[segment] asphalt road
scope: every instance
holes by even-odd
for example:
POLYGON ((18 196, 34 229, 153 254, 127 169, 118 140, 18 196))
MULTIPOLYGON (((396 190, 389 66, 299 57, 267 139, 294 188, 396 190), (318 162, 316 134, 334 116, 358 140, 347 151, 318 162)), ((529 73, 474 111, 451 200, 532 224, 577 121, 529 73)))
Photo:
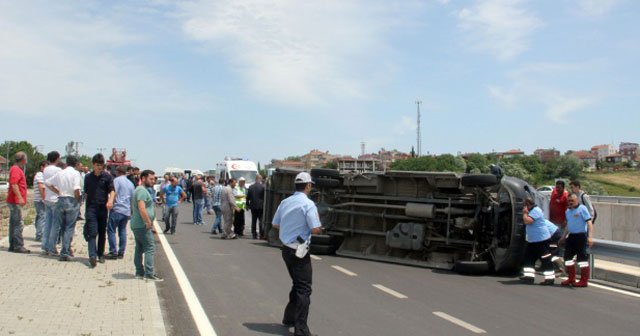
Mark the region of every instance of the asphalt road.
MULTIPOLYGON (((640 299, 593 287, 578 289, 521 284, 517 279, 491 276, 473 277, 442 271, 332 256, 320 256, 322 260, 313 260, 313 290, 309 321, 311 331, 320 335, 473 335, 474 331, 494 335, 638 335, 640 299), (451 322, 451 317, 466 324, 466 328, 451 322)), ((250 239, 222 240, 209 234, 214 216, 205 216, 207 226, 191 225, 191 204, 184 204, 181 209, 176 234, 167 238, 218 335, 290 335, 289 330, 279 324, 287 301, 290 281, 278 249, 267 246, 264 242, 250 239)), ((167 329, 173 335, 195 335, 197 331, 184 299, 160 246, 156 263, 157 270, 167 280, 159 285, 167 329)), ((244 232, 250 236, 248 224, 244 232)))

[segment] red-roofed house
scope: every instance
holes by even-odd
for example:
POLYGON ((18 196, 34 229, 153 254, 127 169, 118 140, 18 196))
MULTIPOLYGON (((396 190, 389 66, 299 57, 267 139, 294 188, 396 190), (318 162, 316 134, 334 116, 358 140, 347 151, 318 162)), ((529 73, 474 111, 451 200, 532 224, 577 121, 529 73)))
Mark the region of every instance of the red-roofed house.
POLYGON ((558 150, 554 149, 537 149, 534 151, 534 155, 537 156, 542 163, 545 163, 560 156, 560 152, 558 150))
POLYGON ((584 169, 587 171, 595 171, 597 168, 596 164, 597 160, 597 155, 589 151, 581 150, 583 151, 576 151, 570 154, 570 155, 575 157, 582 161, 582 162, 586 163, 587 167, 584 169))
POLYGON ((591 148, 591 152, 597 155, 597 159, 600 160, 605 160, 606 156, 612 155, 616 153, 615 149, 612 145, 608 144, 601 144, 603 145, 598 145, 594 146, 591 148))
POLYGON ((505 152, 499 153, 497 154, 498 158, 506 158, 504 159, 512 158, 520 156, 523 156, 525 153, 519 149, 513 149, 505 152))

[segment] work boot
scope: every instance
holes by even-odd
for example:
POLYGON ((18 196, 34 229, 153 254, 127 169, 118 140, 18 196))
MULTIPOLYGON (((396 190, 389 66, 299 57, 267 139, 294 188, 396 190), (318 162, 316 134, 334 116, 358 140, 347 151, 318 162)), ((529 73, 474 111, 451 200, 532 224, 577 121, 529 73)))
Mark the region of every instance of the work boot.
POLYGON ((566 265, 567 272, 568 276, 568 279, 564 281, 560 282, 562 286, 566 286, 573 285, 575 281, 576 275, 576 269, 575 265, 566 265))
POLYGON ((590 274, 590 269, 587 265, 587 267, 582 267, 580 268, 580 272, 581 276, 579 281, 573 284, 574 287, 587 287, 590 274))
POLYGON ((14 248, 12 252, 17 253, 29 254, 31 252, 30 250, 23 247, 18 247, 20 248, 14 248))

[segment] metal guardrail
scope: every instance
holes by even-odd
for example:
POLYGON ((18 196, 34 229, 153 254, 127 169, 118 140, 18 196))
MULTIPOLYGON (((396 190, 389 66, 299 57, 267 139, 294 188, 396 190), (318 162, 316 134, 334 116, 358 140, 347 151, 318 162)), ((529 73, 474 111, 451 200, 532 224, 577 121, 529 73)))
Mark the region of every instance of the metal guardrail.
POLYGON ((640 261, 640 244, 631 243, 597 239, 593 239, 593 245, 591 248, 591 256, 595 255, 619 258, 629 260, 640 261))
POLYGON ((593 195, 589 195, 592 201, 597 202, 607 203, 628 204, 640 204, 640 197, 635 197, 613 196, 605 196, 593 195))

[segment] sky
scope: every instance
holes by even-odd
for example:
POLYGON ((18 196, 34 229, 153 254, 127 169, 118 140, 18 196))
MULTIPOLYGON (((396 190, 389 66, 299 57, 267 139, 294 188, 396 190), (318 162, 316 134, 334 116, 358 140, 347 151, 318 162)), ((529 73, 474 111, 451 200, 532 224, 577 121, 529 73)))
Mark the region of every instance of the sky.
POLYGON ((169 167, 211 169, 226 156, 242 157, 261 163, 318 149, 335 154, 358 155, 363 141, 368 153, 383 148, 409 152, 416 143, 416 100, 421 100, 422 154, 504 151, 517 148, 529 153, 537 148, 582 149, 603 143, 640 142, 640 19, 640 2, 632 0, 488 0, 470 1, 440 0, 391 0, 282 1, 254 0, 18 1, 0 0, 0 140, 27 140, 45 151, 63 151, 67 141, 79 141, 81 154, 93 155, 100 148, 125 147, 137 166, 159 170, 169 167))

